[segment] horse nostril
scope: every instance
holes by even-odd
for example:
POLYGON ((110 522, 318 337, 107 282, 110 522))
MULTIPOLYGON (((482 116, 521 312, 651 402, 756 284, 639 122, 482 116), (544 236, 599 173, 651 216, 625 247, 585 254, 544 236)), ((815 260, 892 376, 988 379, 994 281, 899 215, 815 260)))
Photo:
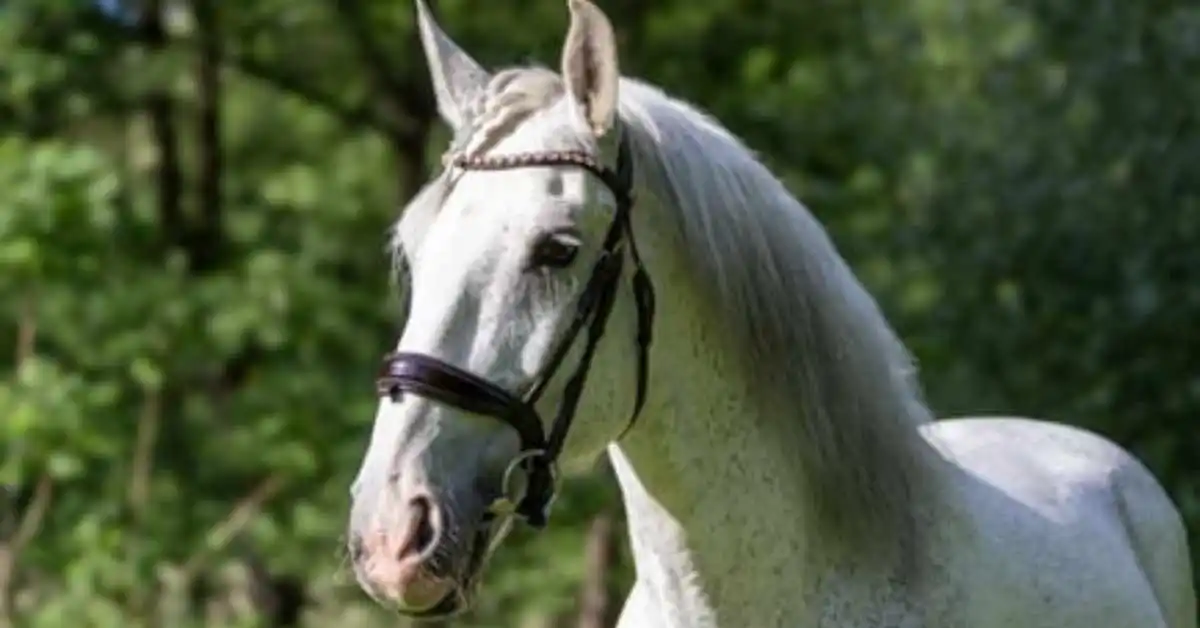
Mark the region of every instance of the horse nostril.
POLYGON ((360 562, 365 554, 365 545, 362 536, 354 533, 351 536, 348 549, 349 549, 350 559, 356 563, 360 562))
POLYGON ((410 506, 415 524, 414 534, 403 553, 405 555, 415 555, 427 558, 436 545, 440 530, 440 518, 436 509, 428 497, 414 497, 410 502, 410 506))

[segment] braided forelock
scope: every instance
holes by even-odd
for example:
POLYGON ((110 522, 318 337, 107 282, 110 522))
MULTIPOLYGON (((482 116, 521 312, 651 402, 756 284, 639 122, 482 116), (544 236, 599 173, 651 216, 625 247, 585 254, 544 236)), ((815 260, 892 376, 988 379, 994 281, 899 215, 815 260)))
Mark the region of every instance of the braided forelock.
POLYGON ((558 74, 543 68, 510 68, 497 73, 477 99, 470 104, 470 125, 461 131, 451 152, 457 156, 474 157, 486 152, 528 117, 550 105, 563 94, 563 83, 558 74))

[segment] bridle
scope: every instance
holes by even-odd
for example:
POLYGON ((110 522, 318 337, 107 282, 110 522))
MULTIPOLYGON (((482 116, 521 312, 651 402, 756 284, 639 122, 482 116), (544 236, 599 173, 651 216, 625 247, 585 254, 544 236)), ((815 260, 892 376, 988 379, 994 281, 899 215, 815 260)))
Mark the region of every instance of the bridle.
POLYGON ((542 166, 578 166, 598 177, 610 190, 616 201, 616 210, 589 279, 576 305, 574 319, 524 396, 516 394, 473 373, 426 354, 397 351, 386 356, 376 385, 380 395, 394 397, 401 393, 417 395, 467 412, 496 418, 513 428, 520 437, 521 452, 507 470, 503 483, 507 486, 512 469, 521 468, 527 473, 527 483, 520 501, 514 506, 505 493, 488 509, 491 516, 514 514, 539 530, 546 525, 550 508, 558 490, 557 462, 575 414, 594 355, 616 299, 626 248, 635 267, 632 282, 637 312, 637 372, 635 406, 622 435, 633 426, 645 402, 655 303, 653 287, 636 248, 630 220, 633 203, 633 163, 626 137, 621 135, 615 169, 602 165, 595 155, 581 151, 540 152, 498 156, 452 156, 448 163, 465 171, 493 171, 542 166), (548 435, 534 406, 585 328, 586 336, 583 353, 566 387, 548 435))

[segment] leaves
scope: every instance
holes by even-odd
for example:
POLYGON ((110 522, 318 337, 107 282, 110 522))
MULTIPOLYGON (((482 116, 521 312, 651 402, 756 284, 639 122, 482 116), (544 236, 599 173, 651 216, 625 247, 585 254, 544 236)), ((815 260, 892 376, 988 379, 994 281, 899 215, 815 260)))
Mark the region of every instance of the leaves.
MULTIPOLYGON (((207 22, 194 20, 191 2, 164 2, 165 47, 147 45, 134 3, 14 0, 0 15, 0 350, 13 357, 0 388, 0 483, 19 507, 46 481, 55 487, 36 541, 24 548, 15 610, 25 626, 237 625, 273 607, 239 602, 224 563, 234 560, 269 591, 284 576, 298 578, 307 592, 309 625, 391 626, 396 620, 356 590, 339 554, 349 487, 363 450, 375 404, 370 386, 379 354, 394 341, 399 322, 384 251, 387 229, 445 145, 406 0, 215 2, 220 62, 217 201, 205 195, 199 111, 206 95, 197 69, 207 22), (162 169, 177 156, 179 203, 163 203, 162 169), (149 106, 162 115, 179 145, 165 147, 149 106), (220 219, 216 237, 200 228, 214 211, 220 219)), ((1200 408, 1200 287, 1200 189, 1192 172, 1199 161, 1200 12, 1185 2, 1103 3, 1084 13, 1042 0, 812 3, 612 0, 603 4, 617 30, 622 68, 709 110, 754 148, 823 221, 920 359, 925 387, 940 415, 1012 411, 1085 425, 1111 435, 1144 458, 1175 496, 1194 530, 1200 526, 1195 416, 1200 408)), ((606 474, 575 479, 548 534, 516 533, 490 569, 479 610, 455 625, 492 626, 573 613, 584 568, 582 536, 590 518, 618 499, 606 474)), ((562 2, 496 3, 444 0, 435 8, 449 32, 489 67, 532 60, 554 64, 568 19, 562 2)))

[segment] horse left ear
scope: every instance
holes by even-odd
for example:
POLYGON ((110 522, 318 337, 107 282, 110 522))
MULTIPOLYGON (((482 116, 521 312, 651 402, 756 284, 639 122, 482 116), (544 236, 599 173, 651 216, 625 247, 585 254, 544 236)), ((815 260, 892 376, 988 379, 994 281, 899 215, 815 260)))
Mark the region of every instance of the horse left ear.
POLYGON ((438 112, 444 121, 457 133, 471 124, 471 104, 485 89, 491 78, 490 73, 454 42, 435 21, 425 0, 415 0, 417 26, 433 84, 438 112))
POLYGON ((612 128, 616 114, 619 73, 615 35, 610 21, 602 11, 588 0, 567 0, 571 21, 562 52, 562 74, 567 86, 567 94, 576 112, 596 137, 604 136, 612 128))

